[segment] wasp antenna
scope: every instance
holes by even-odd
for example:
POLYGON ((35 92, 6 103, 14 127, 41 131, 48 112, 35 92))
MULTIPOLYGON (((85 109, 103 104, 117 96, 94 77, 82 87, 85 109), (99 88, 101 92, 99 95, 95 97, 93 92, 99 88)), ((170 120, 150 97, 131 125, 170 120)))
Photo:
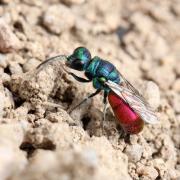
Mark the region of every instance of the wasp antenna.
POLYGON ((67 56, 63 55, 60 55, 47 59, 37 66, 36 69, 38 69, 43 66, 53 61, 57 61, 61 60, 59 61, 66 60, 67 60, 67 56))

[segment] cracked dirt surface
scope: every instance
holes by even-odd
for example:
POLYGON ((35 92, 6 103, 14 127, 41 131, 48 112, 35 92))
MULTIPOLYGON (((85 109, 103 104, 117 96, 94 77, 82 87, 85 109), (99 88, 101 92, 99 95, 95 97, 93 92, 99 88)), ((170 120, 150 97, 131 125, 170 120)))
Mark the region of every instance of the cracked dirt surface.
MULTIPOLYGON (((148 1, 144 0, 137 1, 123 0, 93 0, 89 1, 81 0, 49 0, 45 1, 39 0, 0 0, 0 138, 0 180, 95 180, 105 179, 119 180, 123 179, 148 180, 162 179, 163 180, 180 179, 180 50, 180 0, 166 0, 162 1, 152 0, 148 1), (146 124, 142 132, 137 135, 131 135, 129 141, 120 137, 121 129, 115 119, 111 109, 109 107, 103 131, 102 126, 103 104, 101 95, 95 97, 71 113, 67 110, 73 107, 94 90, 91 83, 83 84, 76 81, 65 72, 62 65, 64 61, 53 61, 37 70, 36 67, 46 59, 61 54, 70 55, 77 46, 86 46, 94 56, 99 56, 113 63, 117 68, 146 98, 153 108, 157 109, 157 114, 160 120, 160 124, 154 125, 146 124), (53 107, 56 103, 59 107, 53 107)), ((81 72, 74 72, 81 75, 81 72)))

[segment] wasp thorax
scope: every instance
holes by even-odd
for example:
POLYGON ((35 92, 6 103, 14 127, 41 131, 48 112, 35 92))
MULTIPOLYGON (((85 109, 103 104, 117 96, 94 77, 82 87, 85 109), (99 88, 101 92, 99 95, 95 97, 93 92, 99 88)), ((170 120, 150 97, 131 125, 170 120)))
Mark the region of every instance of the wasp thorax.
POLYGON ((81 71, 85 70, 88 66, 91 60, 91 55, 88 49, 83 47, 79 47, 75 49, 72 55, 71 55, 66 59, 68 59, 67 64, 70 68, 81 71))

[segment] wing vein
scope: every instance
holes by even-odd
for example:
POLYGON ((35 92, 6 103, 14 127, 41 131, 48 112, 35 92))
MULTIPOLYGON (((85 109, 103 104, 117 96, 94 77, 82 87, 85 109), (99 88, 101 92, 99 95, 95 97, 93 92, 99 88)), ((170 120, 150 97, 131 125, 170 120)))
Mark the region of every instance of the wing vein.
POLYGON ((149 123, 154 124, 158 122, 158 119, 155 113, 143 96, 136 90, 122 75, 123 81, 123 82, 119 84, 117 84, 113 82, 108 80, 106 83, 107 86, 116 94, 121 98, 137 113, 144 121, 149 123))

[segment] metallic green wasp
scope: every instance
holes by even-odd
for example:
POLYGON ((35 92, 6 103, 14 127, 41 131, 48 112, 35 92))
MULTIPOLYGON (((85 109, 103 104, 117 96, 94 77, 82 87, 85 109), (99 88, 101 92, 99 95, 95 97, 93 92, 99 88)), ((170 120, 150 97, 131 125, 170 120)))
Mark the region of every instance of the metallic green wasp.
POLYGON ((120 124, 126 133, 131 134, 139 133, 143 128, 144 122, 152 123, 156 123, 158 120, 156 115, 152 109, 146 101, 140 94, 123 76, 116 68, 113 64, 96 56, 92 58, 90 53, 88 49, 84 47, 79 47, 74 50, 71 56, 58 56, 48 59, 38 66, 38 68, 47 63, 56 59, 61 59, 66 58, 66 66, 69 68, 84 72, 86 78, 82 78, 71 72, 64 70, 72 76, 78 81, 84 83, 92 82, 93 86, 96 90, 95 92, 91 94, 76 106, 71 110, 73 110, 81 105, 90 98, 91 98, 98 94, 102 91, 104 92, 104 96, 103 103, 105 104, 104 113, 104 118, 105 120, 105 115, 107 100, 108 99, 114 113, 120 124))

